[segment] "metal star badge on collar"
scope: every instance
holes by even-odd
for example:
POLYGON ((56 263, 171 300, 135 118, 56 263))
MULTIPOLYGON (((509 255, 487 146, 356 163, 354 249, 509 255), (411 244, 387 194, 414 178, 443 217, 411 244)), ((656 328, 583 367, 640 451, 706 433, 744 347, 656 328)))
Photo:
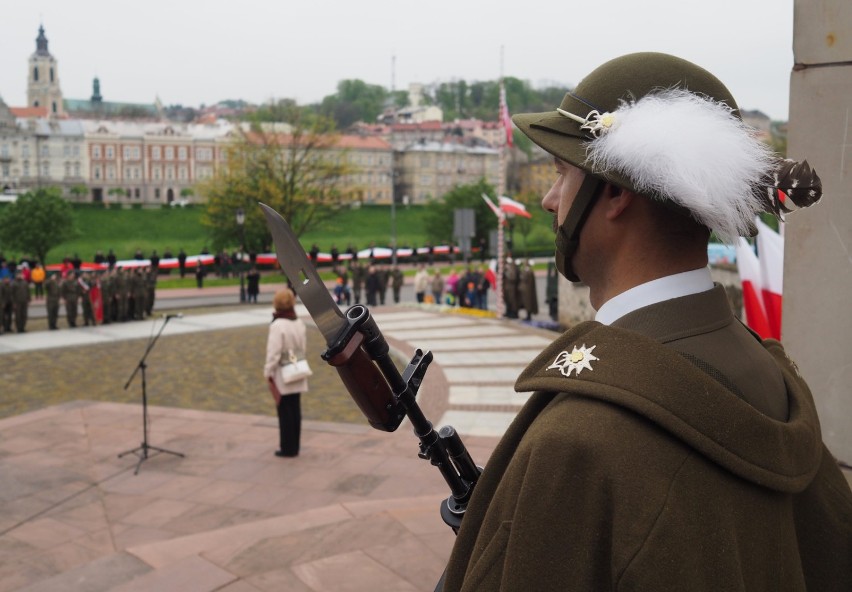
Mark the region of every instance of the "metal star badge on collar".
POLYGON ((572 352, 563 351, 559 353, 553 363, 546 370, 559 369, 564 376, 569 377, 572 371, 578 376, 583 369, 593 370, 590 362, 600 360, 591 353, 596 348, 596 344, 587 349, 584 343, 579 349, 574 345, 572 352))

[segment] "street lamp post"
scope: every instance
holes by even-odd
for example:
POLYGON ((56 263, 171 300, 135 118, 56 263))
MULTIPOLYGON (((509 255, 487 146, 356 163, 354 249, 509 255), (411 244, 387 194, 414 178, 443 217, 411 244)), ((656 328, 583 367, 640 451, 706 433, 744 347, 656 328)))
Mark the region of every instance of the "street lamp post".
POLYGON ((244 223, 245 225, 245 211, 241 208, 236 209, 236 222, 239 228, 241 243, 239 255, 240 277, 240 303, 246 303, 246 293, 244 281, 244 276, 243 253, 245 246, 244 223))

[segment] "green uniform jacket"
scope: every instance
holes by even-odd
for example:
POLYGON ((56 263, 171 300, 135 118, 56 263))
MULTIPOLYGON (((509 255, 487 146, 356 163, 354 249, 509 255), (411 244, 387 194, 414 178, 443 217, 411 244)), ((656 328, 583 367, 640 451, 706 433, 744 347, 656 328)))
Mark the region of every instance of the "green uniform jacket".
MULTIPOLYGON (((714 370, 677 351, 677 345, 624 328, 587 322, 567 332, 537 357, 518 378, 516 391, 536 391, 514 421, 488 461, 465 516, 448 565, 444 591, 712 591, 779 590, 852 591, 852 494, 836 463, 823 445, 812 395, 778 342, 768 340, 756 348, 778 369, 789 405, 787 422, 770 418, 720 382, 714 370)), ((693 347, 696 340, 710 342, 727 332, 744 331, 723 315, 695 331, 672 338, 693 347)), ((749 384, 747 375, 729 382, 749 384)), ((695 303, 687 296, 684 309, 695 303)))

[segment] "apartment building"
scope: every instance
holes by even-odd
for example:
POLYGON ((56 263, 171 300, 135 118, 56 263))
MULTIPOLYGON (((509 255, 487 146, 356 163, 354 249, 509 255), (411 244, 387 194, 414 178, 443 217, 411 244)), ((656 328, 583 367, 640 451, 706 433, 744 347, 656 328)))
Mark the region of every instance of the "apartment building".
POLYGON ((432 199, 439 198, 459 185, 475 183, 483 178, 489 183, 497 186, 499 179, 499 150, 490 147, 470 146, 453 142, 440 142, 425 141, 415 143, 396 153, 397 200, 408 198, 408 203, 417 204, 425 203, 432 199))

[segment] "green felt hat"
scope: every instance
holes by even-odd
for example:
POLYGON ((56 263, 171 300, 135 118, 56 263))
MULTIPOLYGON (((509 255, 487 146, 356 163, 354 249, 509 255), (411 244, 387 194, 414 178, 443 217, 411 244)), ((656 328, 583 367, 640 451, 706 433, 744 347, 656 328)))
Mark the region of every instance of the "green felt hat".
MULTIPOLYGON (((677 88, 687 90, 727 105, 738 118, 738 106, 726 86, 708 71, 686 60, 662 53, 644 52, 626 55, 606 62, 584 78, 573 91, 566 94, 558 109, 584 118, 593 110, 601 114, 614 112, 624 103, 638 100, 654 92, 677 88)), ((512 119, 516 126, 535 143, 551 154, 605 180, 634 191, 638 190, 631 179, 619 171, 598 169, 587 160, 587 146, 594 136, 590 131, 581 129, 581 124, 556 110, 540 113, 515 114, 512 119)), ((678 131, 673 126, 672 133, 678 131)))

